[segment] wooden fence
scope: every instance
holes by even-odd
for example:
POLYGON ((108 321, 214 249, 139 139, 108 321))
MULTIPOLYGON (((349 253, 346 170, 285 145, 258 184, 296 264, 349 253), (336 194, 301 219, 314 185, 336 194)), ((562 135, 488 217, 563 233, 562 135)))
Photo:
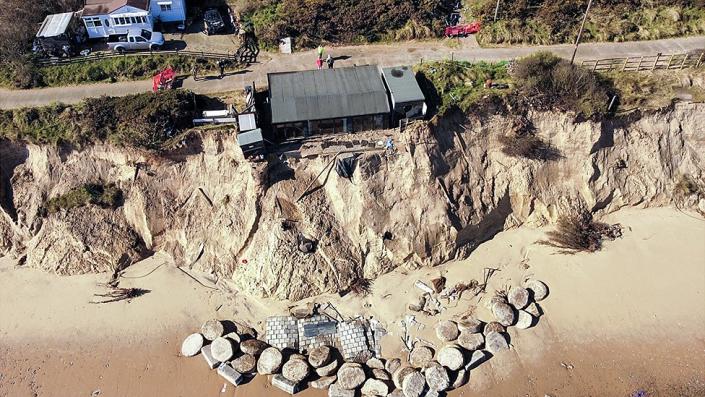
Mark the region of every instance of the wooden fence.
POLYGON ((108 51, 95 52, 85 56, 79 56, 68 58, 49 58, 37 60, 37 64, 41 66, 51 66, 73 64, 112 58, 135 56, 148 56, 171 55, 177 55, 209 59, 225 59, 237 61, 237 56, 235 52, 219 53, 212 52, 177 50, 161 50, 159 51, 127 51, 121 54, 108 51))
POLYGON ((675 54, 660 54, 649 56, 642 56, 622 58, 609 58, 594 60, 585 60, 581 62, 581 66, 592 69, 594 71, 640 71, 669 70, 699 67, 705 65, 705 50, 695 52, 675 54))

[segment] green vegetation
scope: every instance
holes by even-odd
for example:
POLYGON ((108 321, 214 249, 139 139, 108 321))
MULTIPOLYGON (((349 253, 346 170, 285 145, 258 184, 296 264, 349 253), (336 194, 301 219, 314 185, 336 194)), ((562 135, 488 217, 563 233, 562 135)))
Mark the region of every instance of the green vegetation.
MULTIPOLYGON (((587 69, 574 65, 549 53, 539 53, 520 59, 511 66, 511 74, 507 70, 507 63, 490 63, 482 62, 473 64, 461 61, 447 61, 427 63, 417 67, 419 80, 432 106, 441 114, 454 107, 466 112, 490 101, 505 100, 543 110, 555 109, 575 112, 578 117, 587 118, 600 118, 606 114, 611 93, 613 89, 609 80, 587 69), (508 88, 488 88, 488 80, 495 84, 508 86, 508 88)), ((537 142, 521 141, 524 147, 533 147, 537 142)))
POLYGON ((534 55, 520 59, 514 65, 512 76, 521 94, 530 101, 533 106, 542 109, 555 109, 575 112, 578 116, 586 118, 600 118, 607 113, 610 95, 614 90, 610 80, 585 68, 571 64, 567 61, 547 52, 541 52, 534 55))
POLYGON ((432 107, 441 115, 454 106, 466 112, 481 100, 490 96, 502 95, 505 90, 486 88, 485 83, 489 80, 500 83, 510 83, 506 62, 496 63, 488 63, 484 62, 472 63, 461 61, 442 61, 421 64, 416 67, 418 80, 432 107))
POLYGON ((80 187, 75 188, 64 194, 51 199, 46 202, 44 207, 49 214, 55 213, 61 210, 68 210, 73 208, 85 206, 90 204, 98 206, 102 208, 116 208, 122 205, 123 201, 123 192, 113 184, 104 185, 98 184, 87 184, 80 187))
POLYGON ((164 144, 191 125, 200 97, 182 89, 156 93, 146 93, 120 97, 105 97, 89 99, 79 105, 71 106, 58 104, 44 107, 0 111, 0 137, 15 141, 26 141, 39 144, 68 144, 79 147, 88 143, 108 141, 114 144, 153 150, 160 150, 164 144))
POLYGON ((683 87, 683 82, 705 78, 705 71, 692 70, 672 71, 655 71, 650 73, 614 72, 607 73, 606 77, 612 80, 619 95, 619 100, 621 111, 628 111, 636 109, 657 109, 669 106, 679 94, 688 94, 694 102, 705 102, 705 88, 694 86, 683 87))
POLYGON ((252 0, 245 3, 241 10, 247 20, 251 22, 260 41, 265 46, 276 46, 280 38, 290 36, 295 38, 297 47, 314 47, 323 42, 342 43, 361 43, 385 40, 402 40, 440 36, 443 32, 444 20, 451 8, 452 0, 379 0, 372 3, 363 1, 347 0, 252 0))
MULTIPOLYGON (((63 65, 38 67, 31 62, 24 64, 0 64, 0 86, 14 88, 49 87, 100 82, 112 82, 148 78, 170 66, 178 73, 190 73, 194 64, 198 65, 199 74, 217 71, 217 60, 201 59, 178 55, 155 55, 153 56, 129 56, 110 58, 86 62, 81 62, 63 65)), ((229 67, 238 67, 234 64, 229 67)))
MULTIPOLYGON (((498 20, 494 22, 496 0, 477 0, 467 3, 466 14, 468 18, 482 21, 483 27, 477 38, 482 44, 541 44, 568 43, 574 41, 587 4, 587 0, 532 0, 500 1, 498 20)), ((648 40, 705 33, 705 0, 595 0, 590 12, 583 37, 583 41, 615 41, 648 40)))

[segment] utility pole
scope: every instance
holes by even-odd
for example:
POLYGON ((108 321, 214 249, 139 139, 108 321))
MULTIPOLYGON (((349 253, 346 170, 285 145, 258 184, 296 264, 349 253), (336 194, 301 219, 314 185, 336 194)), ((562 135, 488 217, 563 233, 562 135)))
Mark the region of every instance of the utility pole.
POLYGON ((574 51, 571 60, 571 65, 573 64, 577 53, 579 42, 580 44, 581 37, 588 14, 591 7, 592 1, 593 0, 589 0, 588 3, 580 28, 578 35, 576 39, 574 51))
POLYGON ((494 14, 494 22, 496 22, 498 17, 498 13, 500 2, 500 0, 497 0, 496 6, 494 14))

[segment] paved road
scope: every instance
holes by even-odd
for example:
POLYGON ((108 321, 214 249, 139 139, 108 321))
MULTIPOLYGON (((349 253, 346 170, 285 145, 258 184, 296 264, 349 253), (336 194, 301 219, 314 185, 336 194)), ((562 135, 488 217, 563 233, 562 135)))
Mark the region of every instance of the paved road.
MULTIPOLYGON (((573 47, 569 45, 493 48, 479 48, 471 37, 462 41, 460 48, 450 48, 440 41, 402 43, 389 45, 373 45, 338 47, 329 49, 333 56, 346 58, 336 62, 335 67, 370 64, 378 64, 382 66, 411 65, 422 61, 448 59, 452 58, 473 61, 485 60, 490 61, 507 60, 527 55, 539 51, 550 51, 562 57, 568 58, 572 55, 573 47)), ((0 108, 6 109, 49 104, 53 102, 76 103, 87 97, 95 97, 103 95, 118 96, 151 91, 151 80, 90 84, 76 86, 23 90, 12 90, 0 89, 0 108)), ((255 64, 244 71, 229 75, 222 79, 213 78, 196 81, 190 78, 184 80, 182 86, 195 92, 205 94, 239 90, 255 81, 258 86, 266 85, 266 73, 293 70, 315 69, 315 51, 308 51, 288 55, 280 54, 263 54, 261 63, 255 64)), ((590 43, 581 45, 576 60, 617 57, 680 53, 692 50, 705 48, 705 36, 650 41, 617 43, 590 43)))

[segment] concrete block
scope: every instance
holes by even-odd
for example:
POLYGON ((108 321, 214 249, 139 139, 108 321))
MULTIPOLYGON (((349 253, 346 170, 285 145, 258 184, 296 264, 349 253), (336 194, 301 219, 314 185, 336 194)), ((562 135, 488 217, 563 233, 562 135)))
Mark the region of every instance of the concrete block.
POLYGON ((272 379, 272 385, 282 390, 287 393, 292 394, 296 394, 300 389, 299 384, 291 381, 287 379, 281 374, 276 374, 272 379))
POLYGON ((212 353, 211 352, 211 345, 206 345, 208 346, 204 346, 201 350, 201 353, 204 358, 210 369, 214 369, 219 366, 221 362, 213 357, 212 353))
POLYGON ((243 375, 238 372, 226 363, 222 363, 218 368, 217 373, 232 384, 236 386, 242 383, 244 379, 243 375))

